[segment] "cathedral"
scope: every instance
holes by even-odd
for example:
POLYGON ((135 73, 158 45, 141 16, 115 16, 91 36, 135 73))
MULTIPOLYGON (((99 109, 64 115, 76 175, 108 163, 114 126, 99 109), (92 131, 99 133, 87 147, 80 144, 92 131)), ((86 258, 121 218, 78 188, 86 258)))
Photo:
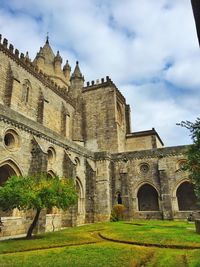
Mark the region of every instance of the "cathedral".
MULTIPOLYGON (((109 221, 112 207, 117 204, 123 204, 126 208, 126 219, 185 219, 193 212, 198 209, 193 187, 188 177, 188 173, 182 169, 185 159, 186 146, 165 147, 159 135, 154 128, 138 132, 132 132, 130 122, 130 107, 122 94, 110 77, 106 77, 85 83, 78 61, 72 72, 68 61, 64 62, 59 52, 54 53, 48 39, 38 52, 33 62, 26 53, 26 56, 0 35, 0 160, 0 187, 13 175, 24 176, 30 174, 45 172, 52 178, 56 175, 74 180, 79 196, 77 205, 66 211, 56 210, 43 210, 41 214, 37 228, 38 232, 52 231, 52 221, 55 228, 60 229, 64 227, 104 221, 109 221)), ((33 212, 22 212, 17 209, 6 213, 1 211, 0 215, 3 225, 0 236, 6 236, 24 234, 33 218, 33 212)))

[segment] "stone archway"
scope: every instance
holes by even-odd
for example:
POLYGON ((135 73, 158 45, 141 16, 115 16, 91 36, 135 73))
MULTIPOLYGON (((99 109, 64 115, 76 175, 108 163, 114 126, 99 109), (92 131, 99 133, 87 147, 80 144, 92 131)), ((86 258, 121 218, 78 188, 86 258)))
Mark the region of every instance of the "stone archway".
POLYGON ((18 167, 13 161, 9 160, 7 161, 3 162, 5 163, 0 164, 0 186, 4 186, 3 185, 8 179, 10 177, 14 175, 20 176, 21 174, 21 172, 18 167))
MULTIPOLYGON (((9 178, 10 177, 15 175, 18 176, 22 175, 22 174, 17 165, 11 160, 8 160, 0 164, 0 186, 3 186, 4 184, 9 178)), ((14 216, 20 212, 16 209, 15 209, 12 211, 4 212, 0 210, 0 217, 14 216)))
POLYGON ((138 202, 138 207, 139 211, 159 211, 158 193, 157 192, 155 188, 149 184, 143 184, 139 189, 137 194, 138 202))
POLYGON ((186 211, 197 210, 200 208, 197 204, 197 199, 194 192, 194 185, 188 181, 184 181, 186 182, 181 183, 177 189, 176 194, 177 199, 178 203, 178 207, 179 211, 186 211))
POLYGON ((77 176, 76 178, 76 187, 78 195, 77 210, 77 224, 83 224, 84 222, 84 199, 85 201, 84 196, 83 187, 81 182, 79 178, 77 176))

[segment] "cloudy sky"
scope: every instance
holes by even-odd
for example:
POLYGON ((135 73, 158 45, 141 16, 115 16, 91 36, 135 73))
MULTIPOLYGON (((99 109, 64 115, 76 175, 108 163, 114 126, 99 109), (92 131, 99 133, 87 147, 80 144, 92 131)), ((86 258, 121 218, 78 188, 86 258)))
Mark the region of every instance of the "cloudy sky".
POLYGON ((190 0, 53 0, 0 0, 0 33, 22 52, 29 51, 29 55, 33 59, 40 46, 43 46, 48 31, 51 45, 55 52, 59 50, 64 62, 67 58, 74 69, 76 59, 79 60, 81 69, 86 81, 95 80, 106 76, 110 76, 119 89, 125 96, 132 109, 132 131, 148 130, 153 127, 156 129, 166 146, 186 144, 191 142, 186 129, 176 126, 176 123, 185 120, 193 121, 199 116, 200 84, 200 54, 190 0))

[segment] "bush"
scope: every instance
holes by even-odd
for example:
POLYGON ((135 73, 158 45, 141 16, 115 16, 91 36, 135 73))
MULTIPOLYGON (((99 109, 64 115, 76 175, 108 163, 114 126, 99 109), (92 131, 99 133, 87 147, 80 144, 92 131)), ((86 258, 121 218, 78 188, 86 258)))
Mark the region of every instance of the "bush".
POLYGON ((111 213, 110 221, 115 222, 121 220, 125 219, 124 218, 124 214, 126 209, 124 205, 120 204, 118 204, 114 206, 111 213))

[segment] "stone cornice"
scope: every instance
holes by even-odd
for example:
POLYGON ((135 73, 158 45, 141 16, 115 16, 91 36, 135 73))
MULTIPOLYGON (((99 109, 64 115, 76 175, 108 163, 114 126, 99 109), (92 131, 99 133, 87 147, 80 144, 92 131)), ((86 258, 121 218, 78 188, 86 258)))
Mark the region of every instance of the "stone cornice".
POLYGON ((27 58, 25 57, 23 53, 20 54, 18 49, 14 49, 14 45, 10 44, 8 49, 8 43, 7 39, 4 38, 3 43, 1 43, 1 34, 0 36, 0 50, 19 65, 36 78, 47 87, 63 99, 68 103, 69 103, 73 106, 75 106, 75 103, 73 99, 63 91, 63 89, 54 82, 48 75, 44 73, 27 58))
POLYGON ((170 157, 174 156, 183 155, 185 158, 185 152, 187 151, 187 147, 189 146, 176 146, 172 147, 169 147, 153 149, 137 151, 120 153, 112 154, 112 160, 115 161, 126 161, 134 159, 139 159, 156 158, 161 159, 165 157, 170 157))

